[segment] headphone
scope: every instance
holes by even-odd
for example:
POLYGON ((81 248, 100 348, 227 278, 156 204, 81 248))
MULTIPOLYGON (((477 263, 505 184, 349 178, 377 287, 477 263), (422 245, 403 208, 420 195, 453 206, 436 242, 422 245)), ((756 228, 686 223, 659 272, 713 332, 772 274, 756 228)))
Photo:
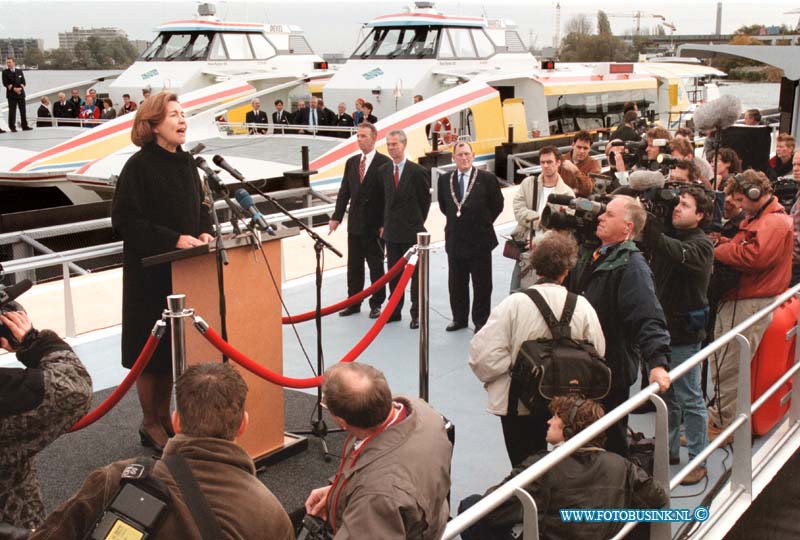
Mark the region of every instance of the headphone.
POLYGON ((567 440, 573 437, 578 431, 577 427, 575 424, 576 419, 579 408, 585 403, 585 399, 578 397, 567 413, 567 420, 564 424, 563 431, 564 439, 567 440))
POLYGON ((752 201, 757 201, 761 198, 763 194, 761 188, 749 183, 742 173, 734 175, 734 179, 738 185, 742 188, 746 197, 752 201))

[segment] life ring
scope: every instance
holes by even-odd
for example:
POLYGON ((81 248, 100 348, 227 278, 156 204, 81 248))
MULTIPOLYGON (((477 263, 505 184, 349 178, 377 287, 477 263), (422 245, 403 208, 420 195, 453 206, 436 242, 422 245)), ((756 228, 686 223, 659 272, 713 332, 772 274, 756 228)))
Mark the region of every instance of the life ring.
POLYGON ((438 135, 440 142, 447 144, 453 143, 456 139, 456 135, 448 118, 446 117, 442 117, 435 123, 433 132, 438 135))

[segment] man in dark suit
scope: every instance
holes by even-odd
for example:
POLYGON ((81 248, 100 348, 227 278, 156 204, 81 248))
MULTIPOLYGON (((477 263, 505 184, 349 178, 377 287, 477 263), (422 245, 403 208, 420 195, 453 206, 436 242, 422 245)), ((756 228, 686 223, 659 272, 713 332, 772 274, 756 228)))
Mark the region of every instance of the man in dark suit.
POLYGON ((37 127, 51 127, 54 125, 52 120, 44 120, 52 118, 52 115, 49 108, 50 103, 48 96, 43 96, 40 100, 40 105, 37 111, 37 127))
MULTIPOLYGON (((364 289, 364 262, 369 266, 371 283, 377 281, 384 273, 384 247, 379 232, 383 225, 384 201, 383 187, 379 173, 382 166, 392 162, 389 158, 374 151, 378 132, 373 124, 361 122, 357 132, 358 145, 361 152, 346 161, 343 178, 337 197, 335 210, 329 223, 329 234, 337 229, 343 218, 348 202, 350 202, 348 225, 348 263, 347 268, 348 296, 352 296, 364 289)), ((370 318, 379 318, 380 308, 386 297, 385 286, 370 296, 370 318)), ((347 316, 360 312, 360 303, 341 311, 339 316, 347 316)))
MULTIPOLYGON (((66 119, 70 119, 75 117, 74 105, 72 101, 66 99, 66 95, 62 92, 57 95, 59 99, 53 106, 53 117, 59 119, 63 118, 66 119)), ((71 125, 71 123, 58 121, 57 125, 62 126, 67 125, 71 125)))
MULTIPOLYGON (((346 104, 342 101, 338 106, 338 112, 335 116, 333 125, 340 127, 353 127, 353 117, 346 112, 346 104)), ((335 136, 342 138, 349 138, 351 132, 347 131, 337 131, 335 136)))
MULTIPOLYGON (((325 106, 323 99, 319 98, 317 101, 317 112, 319 125, 324 126, 333 126, 335 123, 335 119, 336 115, 330 109, 325 106)), ((319 132, 320 135, 329 136, 336 136, 333 132, 325 130, 319 132)))
POLYGON ((275 110, 272 114, 272 122, 275 127, 275 133, 285 133, 283 128, 278 129, 278 125, 279 126, 287 125, 291 123, 291 116, 288 111, 285 111, 283 101, 280 99, 278 99, 274 102, 275 110))
POLYGON ((474 155, 470 144, 463 141, 454 146, 454 158, 457 168, 453 173, 440 176, 438 182, 438 201, 441 212, 446 216, 445 245, 448 258, 448 283, 453 321, 445 330, 452 331, 467 328, 470 304, 469 282, 471 277, 474 294, 472 317, 476 333, 486 322, 490 313, 492 286, 492 267, 491 252, 499 244, 492 224, 502 211, 504 202, 497 178, 490 172, 477 170, 473 166, 474 155))
MULTIPOLYGON (((265 112, 260 109, 260 101, 257 97, 250 102, 253 110, 247 113, 245 119, 247 124, 262 124, 266 125, 268 122, 268 118, 265 112)), ((248 134, 266 134, 268 128, 264 127, 248 126, 248 134)))
MULTIPOLYGON (((383 166, 380 171, 383 183, 385 201, 383 235, 386 246, 388 268, 392 267, 416 241, 416 233, 426 231, 424 224, 431 206, 430 179, 430 171, 406 159, 405 152, 407 137, 403 130, 393 130, 387 136, 387 148, 392 162, 383 166)), ((414 329, 419 328, 418 293, 418 272, 414 271, 411 283, 411 317, 410 328, 414 329)), ((388 322, 400 321, 404 299, 403 295, 388 322)), ((393 293, 400 278, 399 274, 390 284, 390 289, 393 293)))
POLYGON ((8 124, 10 131, 16 132, 16 109, 19 108, 21 124, 23 130, 30 130, 32 129, 27 122, 25 100, 25 89, 26 83, 24 75, 22 71, 15 67, 15 62, 14 58, 9 56, 6 61, 7 68, 2 73, 2 79, 3 85, 6 89, 6 95, 8 102, 8 124))

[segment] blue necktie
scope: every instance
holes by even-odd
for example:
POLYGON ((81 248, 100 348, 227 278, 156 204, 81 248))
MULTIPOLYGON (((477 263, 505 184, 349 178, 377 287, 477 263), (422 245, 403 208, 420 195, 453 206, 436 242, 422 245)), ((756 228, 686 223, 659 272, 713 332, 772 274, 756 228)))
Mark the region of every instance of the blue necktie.
POLYGON ((311 120, 311 125, 317 125, 316 118, 316 109, 312 109, 311 114, 312 122, 311 120))
POLYGON ((460 203, 463 199, 463 196, 465 191, 464 186, 464 173, 460 171, 459 175, 458 190, 458 199, 460 203))

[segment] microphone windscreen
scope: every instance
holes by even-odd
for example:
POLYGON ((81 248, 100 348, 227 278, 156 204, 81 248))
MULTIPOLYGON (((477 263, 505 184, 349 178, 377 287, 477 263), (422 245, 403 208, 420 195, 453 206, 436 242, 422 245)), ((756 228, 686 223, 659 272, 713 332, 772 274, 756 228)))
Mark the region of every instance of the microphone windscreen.
POLYGON ((708 102, 699 106, 694 113, 693 120, 695 127, 700 131, 704 131, 712 129, 724 129, 735 124, 740 115, 742 106, 740 100, 736 97, 732 95, 724 95, 719 98, 708 102))
POLYGON ((637 191, 645 191, 652 188, 662 188, 666 182, 666 178, 658 171, 639 170, 629 174, 629 187, 637 191))
POLYGON ((255 206, 254 200, 250 194, 243 188, 239 188, 234 192, 234 196, 237 202, 246 210, 250 208, 255 206))

